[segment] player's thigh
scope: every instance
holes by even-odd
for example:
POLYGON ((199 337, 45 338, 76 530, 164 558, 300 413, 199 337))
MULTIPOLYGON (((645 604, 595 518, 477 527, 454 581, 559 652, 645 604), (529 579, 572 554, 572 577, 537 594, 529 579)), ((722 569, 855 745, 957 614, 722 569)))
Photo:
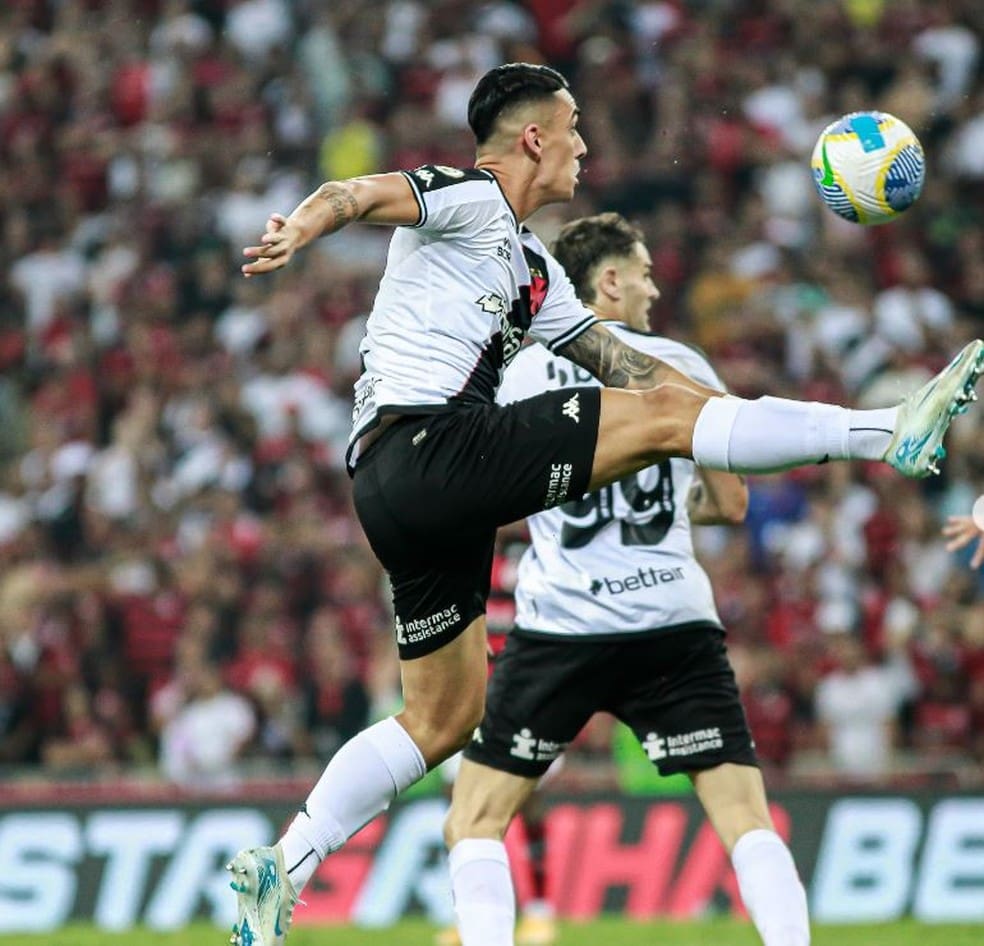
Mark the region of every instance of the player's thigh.
POLYGON ((445 822, 445 838, 449 848, 464 838, 489 838, 499 840, 503 838, 512 819, 536 788, 539 779, 520 776, 484 765, 464 758, 456 776, 452 796, 452 803, 445 822))
POLYGON ((603 388, 598 433, 588 492, 670 457, 692 457, 692 438, 694 423, 707 398, 678 385, 665 384, 642 392, 603 388))
POLYGON ((566 748, 605 699, 610 685, 599 668, 606 645, 545 638, 532 638, 513 633, 497 660, 489 684, 484 717, 474 737, 465 750, 466 759, 503 772, 538 781, 566 748))
POLYGON ((723 640, 723 632, 711 626, 665 632, 660 636, 625 645, 623 649, 623 685, 609 709, 616 717, 630 726, 650 759, 663 775, 701 771, 728 763, 755 767, 757 763, 753 743, 723 640))
POLYGON ((463 747, 482 717, 483 712, 487 669, 485 618, 481 616, 476 618, 459 634, 439 648, 419 657, 401 660, 400 666, 405 708, 397 717, 420 749, 429 768, 438 764, 463 747))
POLYGON ((755 766, 725 763, 711 768, 690 773, 698 797, 712 825, 729 853, 739 838, 749 831, 762 828, 772 829, 773 825, 769 811, 763 779, 760 770, 755 766))

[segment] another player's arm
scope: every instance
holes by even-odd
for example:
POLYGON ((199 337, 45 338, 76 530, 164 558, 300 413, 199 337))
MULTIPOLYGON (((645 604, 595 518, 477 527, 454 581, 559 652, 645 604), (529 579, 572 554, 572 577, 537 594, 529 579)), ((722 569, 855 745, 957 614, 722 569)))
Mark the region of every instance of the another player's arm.
POLYGON ((737 474, 698 468, 696 477, 687 498, 688 514, 692 525, 711 525, 715 524, 738 525, 744 521, 748 505, 748 491, 744 477, 737 474))
POLYGON ((285 266, 297 250, 321 236, 333 233, 355 221, 392 226, 412 226, 420 221, 420 207, 409 183, 402 173, 393 172, 324 183, 310 195, 288 216, 276 213, 270 215, 260 245, 247 247, 242 252, 252 260, 241 267, 245 276, 270 272, 285 266))
POLYGON ((571 342, 558 349, 557 353, 583 367, 608 387, 636 390, 643 390, 667 383, 681 385, 706 397, 720 396, 721 392, 700 384, 664 362, 627 345, 600 324, 594 324, 571 342))

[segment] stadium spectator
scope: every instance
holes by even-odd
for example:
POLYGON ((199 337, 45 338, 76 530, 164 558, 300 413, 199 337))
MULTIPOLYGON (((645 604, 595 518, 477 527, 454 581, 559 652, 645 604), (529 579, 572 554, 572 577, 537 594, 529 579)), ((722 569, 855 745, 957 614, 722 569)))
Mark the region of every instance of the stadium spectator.
MULTIPOLYGON (((60 605, 100 629, 72 645, 82 668, 120 652, 116 685, 134 729, 117 750, 126 761, 144 758, 153 736, 147 698, 170 672, 178 635, 161 631, 170 606, 184 596, 187 619, 209 609, 216 660, 232 660, 253 575, 274 575, 299 625, 343 590, 330 580, 342 549, 361 544, 338 451, 288 422, 283 437, 259 441, 242 390, 266 371, 267 349, 285 337, 297 339, 284 373, 342 414, 348 410, 367 304, 384 261, 385 234, 334 237, 330 260, 312 252, 291 275, 285 294, 304 301, 300 312, 233 275, 240 247, 227 235, 254 192, 304 194, 321 177, 320 150, 352 118, 368 123, 351 154, 371 140, 381 167, 470 163, 469 136, 432 108, 438 88, 449 103, 459 67, 448 65, 449 5, 379 0, 370 18, 357 0, 318 4, 169 2, 72 3, 11 3, 0 8, 0 223, 7 251, 0 272, 0 459, 0 561, 6 573, 33 563, 66 576, 60 605), (137 598, 158 649, 153 680, 141 686, 143 656, 118 642, 139 638, 137 598), (251 9, 272 18, 269 34, 229 38, 251 9), (202 546, 214 520, 236 552, 202 546), (197 423, 178 431, 191 404, 198 405, 197 423), (313 352, 324 352, 328 364, 312 375, 313 352), (226 498, 213 506, 216 477, 226 498)), ((875 330, 875 299, 899 286, 907 256, 920 260, 926 287, 948 299, 950 338, 968 338, 984 311, 980 54, 984 6, 912 0, 901 18, 887 4, 579 4, 530 2, 457 5, 469 34, 486 34, 500 57, 544 60, 564 69, 585 109, 591 148, 577 200, 549 223, 605 209, 620 209, 644 228, 663 296, 653 309, 653 326, 703 343, 730 388, 749 397, 763 392, 874 404, 941 366, 948 343, 888 353, 875 330), (913 125, 926 148, 930 173, 921 201, 890 227, 873 230, 843 224, 812 200, 807 154, 824 123, 851 108, 894 107, 905 96, 924 113, 927 88, 935 106, 913 125), (772 99, 796 119, 779 131, 761 119, 761 102, 772 99), (904 48, 930 65, 918 70, 904 48)), ((926 531, 912 531, 900 511, 917 506, 937 529, 949 515, 966 516, 984 483, 984 440, 980 416, 961 420, 943 480, 902 493, 884 490, 871 470, 857 470, 846 485, 830 466, 809 487, 794 475, 751 480, 750 539, 700 540, 733 639, 752 640, 793 573, 761 543, 777 525, 799 523, 814 498, 829 505, 839 526, 816 566, 854 589, 866 640, 878 646, 893 599, 918 610, 908 647, 919 648, 929 608, 952 608, 959 627, 982 592, 981 578, 965 569, 978 541, 943 565, 934 600, 912 595, 926 531), (902 556, 905 565, 886 594, 883 564, 902 556)), ((37 637, 19 628, 4 635, 2 679, 4 763, 38 763, 42 734, 58 718, 34 668, 37 637)), ((347 601, 347 638, 360 640, 359 675, 392 681, 378 573, 368 564, 358 605, 347 601)), ((797 749, 815 744, 810 719, 815 682, 825 668, 822 648, 800 641, 781 652, 792 673, 797 740, 784 776, 795 775, 797 749)), ((902 716, 902 744, 912 745, 915 711, 902 716)), ((981 769, 958 749, 967 778, 980 778, 981 769)), ((91 701, 103 684, 82 672, 91 701)))

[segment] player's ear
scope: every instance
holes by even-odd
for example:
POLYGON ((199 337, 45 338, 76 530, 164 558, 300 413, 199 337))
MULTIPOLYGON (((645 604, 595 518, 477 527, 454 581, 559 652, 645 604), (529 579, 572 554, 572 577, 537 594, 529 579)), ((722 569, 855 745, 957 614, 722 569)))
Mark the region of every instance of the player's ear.
POLYGON ((534 160, 539 161, 542 153, 542 128, 536 123, 530 123, 524 126, 522 136, 524 150, 534 160))
POLYGON ((603 268, 599 273, 597 283, 597 292, 613 302, 621 300, 621 288, 617 268, 611 264, 603 268))

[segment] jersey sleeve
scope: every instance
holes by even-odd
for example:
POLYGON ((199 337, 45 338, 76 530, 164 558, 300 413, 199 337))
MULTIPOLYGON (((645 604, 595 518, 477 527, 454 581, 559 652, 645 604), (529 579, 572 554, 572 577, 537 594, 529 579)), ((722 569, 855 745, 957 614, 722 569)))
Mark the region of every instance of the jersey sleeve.
POLYGON ((436 165, 425 165, 410 171, 401 172, 410 185, 420 211, 420 217, 414 228, 435 233, 459 233, 471 229, 481 230, 498 210, 499 200, 495 183, 487 173, 474 168, 466 169, 436 165))
MULTIPOLYGON (((552 352, 556 352, 565 345, 571 342, 598 321, 594 314, 578 298, 571 282, 563 268, 544 248, 541 254, 546 266, 546 293, 533 315, 529 331, 532 338, 544 345, 552 352)), ((533 275, 532 297, 536 302, 536 274, 533 275)))

